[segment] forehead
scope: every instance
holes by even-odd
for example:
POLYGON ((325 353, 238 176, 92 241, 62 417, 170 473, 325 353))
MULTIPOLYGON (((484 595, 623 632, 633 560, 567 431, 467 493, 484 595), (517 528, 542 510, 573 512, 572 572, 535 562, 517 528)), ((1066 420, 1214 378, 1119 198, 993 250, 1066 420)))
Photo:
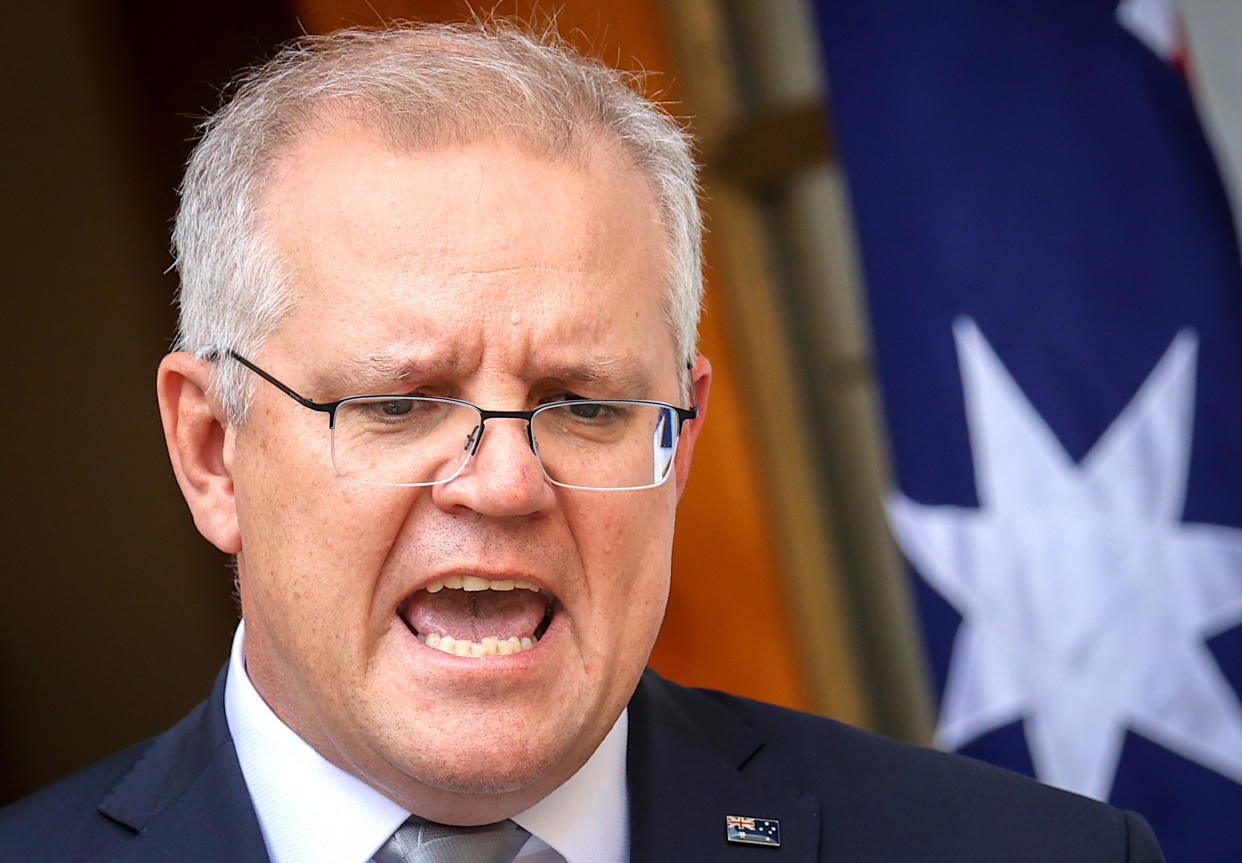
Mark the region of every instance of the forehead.
POLYGON ((575 362, 600 368, 672 349, 672 337, 664 320, 666 242, 650 181, 614 148, 601 143, 586 146, 577 158, 549 158, 515 142, 495 139, 430 150, 397 151, 363 128, 336 126, 305 137, 285 156, 262 201, 268 227, 292 279, 295 307, 273 337, 296 338, 315 351, 398 360, 399 354, 438 354, 465 367, 484 363, 484 352, 528 367, 546 355, 589 352, 592 358, 575 362))

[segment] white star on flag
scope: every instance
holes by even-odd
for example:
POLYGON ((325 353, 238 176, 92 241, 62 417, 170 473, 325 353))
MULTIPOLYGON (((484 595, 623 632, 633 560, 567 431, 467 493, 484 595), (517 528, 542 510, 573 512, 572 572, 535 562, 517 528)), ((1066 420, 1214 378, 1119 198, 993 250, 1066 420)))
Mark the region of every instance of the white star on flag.
POLYGON ((1192 432, 1197 335, 1181 331, 1133 399, 1079 464, 1075 464, 1000 362, 972 320, 962 318, 954 326, 980 507, 925 506, 898 494, 888 502, 889 517, 899 545, 920 573, 963 617, 953 647, 937 732, 938 743, 954 750, 989 731, 1022 718, 1035 774, 1047 783, 1102 799, 1110 792, 1126 729, 1242 784, 1242 706, 1204 641, 1242 622, 1242 529, 1182 522, 1192 432))

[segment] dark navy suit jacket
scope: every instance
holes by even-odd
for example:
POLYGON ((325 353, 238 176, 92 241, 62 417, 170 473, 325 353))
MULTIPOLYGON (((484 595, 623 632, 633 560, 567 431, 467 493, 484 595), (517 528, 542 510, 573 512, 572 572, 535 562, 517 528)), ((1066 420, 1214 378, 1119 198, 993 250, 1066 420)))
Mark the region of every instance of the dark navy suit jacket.
MULTIPOLYGON (((828 720, 714 692, 684 689, 647 671, 630 705, 628 760, 632 861, 763 863, 947 861, 1013 863, 1152 863, 1163 858, 1143 819, 965 758, 896 743, 828 720), (725 815, 779 820, 780 848, 727 844, 725 815)), ((129 863, 269 860, 224 718, 222 673, 209 699, 167 733, 103 761, 0 811, 0 860, 4 863, 129 863)))

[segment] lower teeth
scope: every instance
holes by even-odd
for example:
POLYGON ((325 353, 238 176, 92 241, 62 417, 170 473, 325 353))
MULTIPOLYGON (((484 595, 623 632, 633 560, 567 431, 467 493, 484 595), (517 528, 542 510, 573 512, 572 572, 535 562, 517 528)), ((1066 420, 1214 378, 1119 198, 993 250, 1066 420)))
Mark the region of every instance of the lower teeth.
POLYGON ((456 639, 449 635, 441 635, 437 633, 431 633, 425 636, 419 635, 420 639, 429 646, 446 653, 466 657, 480 657, 515 654, 531 648, 535 641, 531 638, 513 636, 503 639, 497 636, 484 637, 479 643, 465 639, 456 639))

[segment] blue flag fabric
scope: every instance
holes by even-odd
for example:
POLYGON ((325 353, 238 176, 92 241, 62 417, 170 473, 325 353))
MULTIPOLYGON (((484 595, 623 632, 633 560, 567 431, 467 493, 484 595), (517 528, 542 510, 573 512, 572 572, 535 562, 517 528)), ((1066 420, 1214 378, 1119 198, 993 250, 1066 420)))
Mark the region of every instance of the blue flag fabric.
POLYGON ((941 744, 1137 810, 1151 821, 1171 861, 1237 861, 1242 853, 1242 366, 1242 267, 1226 197, 1182 77, 1120 22, 1114 0, 942 0, 936 2, 817 0, 837 140, 852 196, 898 488, 888 504, 894 533, 908 559, 939 705, 938 736, 941 744))

